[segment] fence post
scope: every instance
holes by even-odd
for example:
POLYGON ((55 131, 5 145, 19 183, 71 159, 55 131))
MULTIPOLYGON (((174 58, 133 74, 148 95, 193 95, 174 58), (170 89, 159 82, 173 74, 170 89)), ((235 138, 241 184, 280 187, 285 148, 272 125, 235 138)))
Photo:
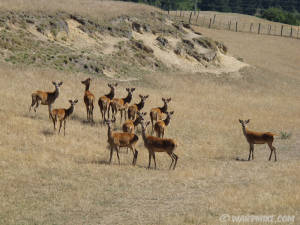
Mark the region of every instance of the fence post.
POLYGON ((254 23, 251 23, 250 27, 250 31, 252 34, 253 24, 254 23))
POLYGON ((196 21, 196 25, 197 23, 198 18, 200 13, 200 12, 199 10, 197 16, 196 21))
POLYGON ((283 28, 284 26, 282 24, 281 29, 281 36, 283 36, 283 28))
POLYGON ((209 27, 207 28, 211 28, 212 18, 210 18, 209 27))
POLYGON ((216 23, 215 22, 216 14, 215 14, 213 19, 213 23, 212 24, 216 23))
POLYGON ((231 30, 231 19, 228 25, 229 26, 229 30, 231 30))
POLYGON ((293 34, 293 27, 291 25, 290 36, 291 38, 293 34))
POLYGON ((258 34, 260 34, 261 26, 260 22, 259 24, 258 29, 258 34))
POLYGON ((189 24, 191 24, 192 13, 194 12, 191 11, 189 19, 189 24))
POLYGON ((236 20, 236 27, 235 31, 238 32, 238 22, 236 20))
POLYGON ((269 25, 268 34, 269 36, 271 32, 271 27, 272 29, 271 25, 269 25))
POLYGON ((299 36, 299 28, 300 26, 298 26, 297 36, 297 40, 299 36))
POLYGON ((182 10, 180 10, 180 18, 182 15, 182 10))

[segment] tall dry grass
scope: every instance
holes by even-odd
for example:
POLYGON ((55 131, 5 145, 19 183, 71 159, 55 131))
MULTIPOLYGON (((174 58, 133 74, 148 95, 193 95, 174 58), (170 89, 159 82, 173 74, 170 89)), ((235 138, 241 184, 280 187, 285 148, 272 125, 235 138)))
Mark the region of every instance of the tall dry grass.
MULTIPOLYGON (((251 68, 245 69, 240 74, 242 78, 233 77, 229 79, 228 74, 217 77, 211 74, 150 74, 141 81, 120 83, 116 93, 117 97, 126 95, 125 87, 136 87, 133 102, 138 102, 138 94, 149 94, 150 98, 145 107, 145 111, 162 104, 161 97, 172 97, 169 110, 174 110, 175 114, 166 132, 166 137, 173 137, 180 143, 175 153, 179 155, 178 165, 175 171, 167 171, 171 160, 167 154, 157 154, 158 170, 147 170, 148 154, 144 147, 141 135, 137 148, 139 152, 136 168, 131 166, 132 154, 121 154, 121 167, 117 163, 116 155, 113 156, 113 165, 107 165, 109 154, 107 147, 107 128, 100 123, 100 113, 97 105, 95 109, 96 125, 85 123, 86 117, 83 100, 84 88, 80 81, 88 77, 83 74, 72 74, 43 69, 14 68, 3 64, 0 67, 1 122, 0 195, 0 224, 219 224, 219 216, 225 213, 236 215, 296 215, 296 224, 299 223, 299 163, 300 155, 297 147, 299 136, 299 106, 297 98, 298 93, 293 88, 300 84, 287 79, 283 85, 284 76, 270 80, 274 73, 251 68), (75 111, 71 120, 67 122, 66 136, 54 134, 52 124, 48 118, 47 107, 40 106, 37 115, 28 112, 31 92, 37 89, 44 90, 53 90, 50 80, 64 80, 60 96, 53 107, 68 107, 68 99, 78 98, 80 102, 75 106, 75 111), (250 129, 262 131, 266 130, 278 133, 282 130, 292 132, 292 138, 283 141, 277 137, 274 144, 278 150, 278 162, 268 162, 269 150, 266 146, 255 146, 255 160, 250 162, 235 161, 236 157, 246 159, 248 155, 248 145, 242 133, 238 118, 246 119, 251 118, 250 129)), ((107 79, 92 77, 91 90, 97 98, 108 92, 107 79)), ((121 129, 117 120, 116 129, 121 129)))
POLYGON ((38 12, 38 11, 50 13, 55 13, 63 11, 72 14, 77 14, 90 17, 101 20, 108 19, 124 15, 132 16, 149 14, 151 12, 161 11, 157 8, 142 4, 137 4, 129 2, 110 1, 94 0, 66 0, 62 1, 58 0, 51 0, 50 2, 46 0, 1 0, 0 5, 0 10, 10 10, 21 11, 38 12))

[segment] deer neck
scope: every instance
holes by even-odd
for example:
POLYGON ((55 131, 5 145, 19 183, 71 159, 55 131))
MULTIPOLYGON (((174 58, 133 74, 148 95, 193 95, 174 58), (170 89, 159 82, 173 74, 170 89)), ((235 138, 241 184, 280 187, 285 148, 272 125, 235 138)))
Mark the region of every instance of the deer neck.
POLYGON ((89 91, 90 84, 89 83, 85 85, 86 87, 85 86, 85 91, 89 91))
POLYGON ((73 113, 74 109, 74 105, 71 105, 66 111, 66 116, 64 117, 67 117, 73 113))
POLYGON ((133 123, 135 127, 141 122, 141 118, 139 117, 137 117, 133 122, 133 123))
POLYGON ((50 103, 54 102, 55 99, 58 98, 59 94, 59 87, 55 87, 55 90, 52 92, 48 94, 48 98, 50 103))
POLYGON ((112 133, 111 128, 108 124, 108 134, 107 132, 108 136, 108 140, 111 140, 112 138, 112 133))
POLYGON ((106 95, 105 96, 111 100, 114 98, 115 93, 113 92, 115 92, 113 88, 111 88, 110 92, 106 95))
POLYGON ((144 107, 144 101, 142 98, 141 101, 137 104, 136 105, 139 111, 144 107))
POLYGON ((165 120, 163 120, 166 126, 168 126, 170 122, 170 116, 168 115, 165 120))
POLYGON ((163 107, 159 107, 160 111, 164 113, 166 112, 168 107, 166 102, 165 104, 164 102, 164 106, 163 107))
POLYGON ((129 103, 131 102, 132 98, 132 94, 130 93, 129 92, 126 98, 123 98, 124 104, 129 103))
POLYGON ((247 134, 247 130, 248 131, 246 127, 244 126, 242 126, 243 133, 246 138, 247 134))
POLYGON ((145 129, 142 129, 142 137, 144 141, 144 144, 147 144, 147 138, 145 129))

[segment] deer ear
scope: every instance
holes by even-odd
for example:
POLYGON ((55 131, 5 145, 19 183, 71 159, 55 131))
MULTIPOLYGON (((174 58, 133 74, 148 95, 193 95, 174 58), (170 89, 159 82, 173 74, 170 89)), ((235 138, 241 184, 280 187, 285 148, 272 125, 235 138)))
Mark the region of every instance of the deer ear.
POLYGON ((68 102, 72 104, 74 102, 72 100, 68 100, 70 101, 68 102))
POLYGON ((56 85, 56 82, 52 81, 52 84, 55 85, 56 85))
POLYGON ((118 85, 118 83, 115 83, 115 87, 119 86, 118 85))
POLYGON ((145 99, 149 97, 149 95, 147 95, 146 94, 145 99))
POLYGON ((165 101, 165 98, 162 98, 162 101, 165 101))
POLYGON ((135 91, 136 88, 131 88, 132 93, 134 91, 135 91))
POLYGON ((239 119, 239 122, 242 123, 242 121, 243 120, 239 119))
POLYGON ((75 103, 77 103, 78 102, 77 98, 74 102, 75 103))
POLYGON ((143 114, 144 116, 147 115, 147 112, 144 112, 143 114))
POLYGON ((167 99, 168 101, 169 103, 171 100, 171 98, 167 99))
POLYGON ((64 82, 59 82, 58 86, 59 85, 60 87, 63 83, 64 82))
POLYGON ((139 95, 139 96, 142 100, 143 96, 140 94, 139 95))
POLYGON ((174 111, 171 111, 170 114, 173 115, 174 113, 174 111))
POLYGON ((245 122, 248 123, 250 122, 250 119, 249 119, 245 122))
POLYGON ((126 87, 126 91, 129 91, 131 89, 127 88, 126 87))

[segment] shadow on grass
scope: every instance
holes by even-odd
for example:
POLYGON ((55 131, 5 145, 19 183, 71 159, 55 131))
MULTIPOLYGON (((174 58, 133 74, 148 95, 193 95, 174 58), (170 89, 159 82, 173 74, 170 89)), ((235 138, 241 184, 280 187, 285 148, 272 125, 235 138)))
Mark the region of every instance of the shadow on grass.
POLYGON ((42 134, 45 136, 49 136, 47 137, 55 135, 55 132, 52 130, 46 129, 42 131, 42 134))
POLYGON ((233 159, 236 161, 244 162, 248 162, 248 159, 246 159, 237 157, 233 159))

